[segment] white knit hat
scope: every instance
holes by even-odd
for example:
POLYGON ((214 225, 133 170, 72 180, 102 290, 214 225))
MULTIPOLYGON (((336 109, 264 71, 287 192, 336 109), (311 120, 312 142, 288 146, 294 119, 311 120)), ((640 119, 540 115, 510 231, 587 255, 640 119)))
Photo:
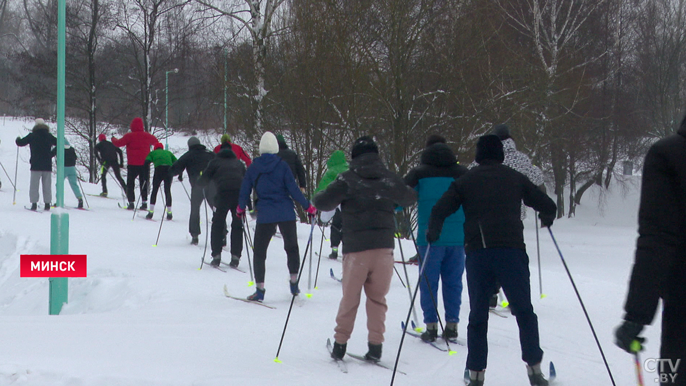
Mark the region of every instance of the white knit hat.
POLYGON ((279 151, 279 147, 276 136, 272 133, 268 131, 263 134, 260 142, 259 149, 260 154, 277 154, 279 151))
POLYGON ((45 121, 41 118, 38 118, 35 120, 35 124, 38 125, 45 125, 45 121))

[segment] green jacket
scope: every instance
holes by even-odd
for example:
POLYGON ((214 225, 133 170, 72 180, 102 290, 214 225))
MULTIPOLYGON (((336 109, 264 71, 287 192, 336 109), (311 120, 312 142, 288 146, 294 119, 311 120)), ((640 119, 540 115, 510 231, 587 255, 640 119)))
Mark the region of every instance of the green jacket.
POLYGON ((149 153, 145 160, 145 164, 153 163, 155 167, 162 166, 171 166, 177 159, 172 152, 162 149, 156 149, 149 153))
POLYGON ((348 165, 345 158, 345 154, 342 150, 338 150, 333 152, 331 156, 327 162, 327 170, 320 181, 314 193, 318 192, 325 189, 330 183, 334 181, 338 174, 342 173, 348 170, 348 165))

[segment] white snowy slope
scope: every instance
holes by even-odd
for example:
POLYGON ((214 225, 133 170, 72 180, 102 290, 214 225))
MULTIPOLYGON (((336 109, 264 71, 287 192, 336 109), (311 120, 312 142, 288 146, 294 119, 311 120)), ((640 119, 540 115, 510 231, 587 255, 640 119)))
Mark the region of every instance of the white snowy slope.
MULTIPOLYGON (((48 279, 19 277, 20 254, 49 254, 50 214, 28 212, 29 148, 19 148, 16 206, 12 186, 3 171, 0 179, 0 385, 112 386, 189 385, 378 385, 391 384, 391 371, 350 359, 345 375, 329 359, 324 342, 333 335, 334 320, 340 298, 340 284, 328 277, 330 267, 340 276, 341 263, 322 258, 316 289, 308 290, 309 260, 306 264, 301 281, 302 299, 293 308, 279 357, 281 364, 274 361, 290 302, 287 268, 281 238, 273 238, 267 261, 266 303, 277 308, 273 310, 224 297, 224 284, 234 296, 244 297, 254 292, 249 275, 233 270, 224 273, 208 267, 198 270, 206 237, 204 215, 200 246, 191 246, 188 231, 189 201, 180 182, 173 181, 174 219, 163 223, 159 242, 154 246, 160 225, 161 209, 156 214, 157 222, 147 221, 117 207, 118 192, 114 179, 108 180, 111 199, 86 196, 91 211, 70 210, 70 253, 88 255, 88 277, 69 279, 69 302, 59 316, 48 316, 48 279)), ((603 212, 598 209, 597 190, 588 191, 576 218, 559 220, 552 227, 594 324, 618 386, 636 384, 632 358, 613 345, 613 328, 620 322, 635 243, 639 177, 634 177, 626 195, 617 186, 608 196, 603 212)), ((554 361, 558 375, 556 385, 611 385, 588 324, 547 230, 540 231, 544 299, 539 298, 539 280, 533 215, 525 223, 531 272, 532 296, 539 322, 545 362, 554 361)), ((409 336, 404 343, 398 368, 408 375, 397 374, 394 385, 460 385, 466 357, 466 347, 454 345, 455 355, 449 356, 409 336)), ((516 321, 513 316, 490 318, 487 385, 528 385, 527 374, 521 361, 516 321)), ((394 363, 401 337, 400 323, 406 318, 409 305, 408 292, 394 276, 390 293, 383 361, 394 363)), ((33 126, 32 120, 0 118, 0 160, 13 179, 17 152, 14 137, 26 134, 33 126)), ((366 317, 362 303, 348 351, 363 354, 366 349, 366 317)), ((657 356, 659 345, 659 327, 647 329, 647 348, 644 358, 657 356)), ((458 334, 465 339, 469 305, 465 286, 458 334)), ((186 150, 186 137, 171 138, 169 142, 178 157, 186 150)), ((301 223, 298 228, 301 254, 305 251, 310 227, 301 223)), ((75 206, 77 200, 65 183, 65 206, 75 206)), ((405 259, 414 254, 412 241, 402 242, 405 259)), ((83 182, 86 193, 99 194, 100 186, 83 182)), ((319 228, 314 229, 314 249, 319 252, 321 235, 319 228)), ((416 283, 417 267, 407 266, 412 284, 416 283)), ((248 270, 246 250, 239 266, 248 270)), ((646 384, 653 384, 654 374, 646 374, 646 384)), ((329 254, 329 243, 324 241, 323 256, 329 254)))

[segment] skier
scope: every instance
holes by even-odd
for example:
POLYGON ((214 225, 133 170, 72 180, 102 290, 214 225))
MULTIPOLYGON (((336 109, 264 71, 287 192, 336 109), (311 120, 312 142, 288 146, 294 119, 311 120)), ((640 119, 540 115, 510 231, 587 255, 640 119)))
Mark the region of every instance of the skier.
MULTIPOLYGON (((446 325, 443 334, 444 339, 456 339, 458 335, 457 329, 463 287, 462 282, 465 261, 464 244, 464 212, 461 208, 445 220, 444 231, 439 239, 431 245, 430 254, 423 269, 424 276, 420 278, 420 301, 427 330, 420 336, 424 342, 434 342, 438 335, 438 312, 434 305, 438 291, 439 278, 441 278, 446 325)), ((426 254, 427 244, 425 234, 431 210, 453 181, 467 172, 467 168, 458 164, 456 156, 447 144, 444 137, 432 134, 427 140, 426 147, 421 156, 420 166, 413 169, 404 177, 404 182, 418 192, 418 220, 417 245, 421 261, 426 254)))
POLYGON ((682 121, 676 134, 660 140, 651 146, 645 158, 643 173, 638 221, 638 234, 634 263, 626 298, 624 321, 615 331, 615 343, 627 352, 634 353, 636 348, 642 351, 641 343, 645 340, 639 336, 645 325, 652 324, 660 299, 662 299, 662 329, 660 357, 664 366, 658 366, 662 385, 686 386, 686 330, 683 325, 686 318, 686 286, 683 281, 686 276, 686 206, 684 202, 686 194, 686 116, 682 121))
MULTIPOLYGON (((327 170, 323 176, 313 194, 316 194, 326 188, 339 174, 348 170, 348 164, 346 161, 344 152, 340 150, 336 150, 332 154, 327 162, 327 170)), ((338 258, 338 247, 341 241, 342 235, 342 216, 339 208, 337 207, 332 218, 328 219, 329 214, 322 213, 320 217, 324 222, 331 221, 330 239, 331 247, 330 259, 335 260, 338 258), (327 217, 327 221, 323 220, 327 217)))
MULTIPOLYGON (((71 188, 78 201, 78 204, 77 208, 82 209, 83 207, 83 197, 78 185, 76 168, 75 168, 77 157, 75 150, 70 144, 66 137, 64 140, 64 178, 68 179, 71 188)), ((55 157, 57 154, 57 148, 54 146, 51 152, 51 156, 55 157)))
POLYGON ((227 215, 230 209, 232 213, 231 234, 231 267, 238 267, 242 251, 242 245, 243 227, 242 220, 237 214, 239 192, 246 169, 242 162, 238 160, 234 152, 230 148, 225 147, 211 160, 198 181, 198 185, 207 186, 212 180, 216 188, 216 194, 214 199, 215 209, 212 220, 211 241, 212 265, 217 266, 221 263, 221 254, 224 241, 227 215))
POLYGON ((23 138, 17 137, 15 142, 17 146, 23 147, 29 145, 31 154, 30 163, 31 177, 30 181, 29 196, 31 204, 31 210, 37 210, 37 203, 39 199, 39 184, 42 184, 42 190, 45 210, 50 210, 50 206, 52 194, 51 187, 52 159, 51 148, 56 145, 56 138, 50 133, 49 128, 43 119, 37 118, 31 133, 23 138))
POLYGON ((356 140, 352 146, 350 169, 342 173, 330 184, 313 198, 314 203, 317 208, 324 211, 331 211, 340 205, 343 219, 343 261, 342 296, 337 314, 332 357, 336 359, 343 359, 353 328, 363 288, 367 298, 366 306, 368 334, 368 351, 364 357, 371 361, 380 361, 384 337, 387 306, 385 297, 389 290, 393 273, 395 236, 394 209, 398 206, 411 206, 416 200, 416 192, 405 184, 401 178, 387 169, 379 157, 377 145, 371 137, 365 136, 356 140))
POLYGON ((112 144, 111 142, 107 141, 105 133, 101 133, 98 137, 98 144, 95 145, 95 156, 102 166, 101 180, 102 182, 102 192, 99 196, 107 197, 108 193, 106 178, 109 168, 111 167, 117 180, 125 193, 127 190, 126 184, 120 174, 120 168, 123 168, 124 164, 124 159, 122 150, 112 144))
POLYGON ((180 157, 171 167, 169 172, 172 177, 178 175, 181 182, 182 180, 182 172, 186 170, 191 187, 191 207, 189 221, 189 232, 192 238, 191 244, 198 245, 199 241, 198 237, 201 232, 200 227, 200 207, 204 199, 212 208, 214 205, 214 184, 210 183, 208 186, 202 187, 197 184, 198 179, 211 160, 215 157, 214 153, 208 150, 202 145, 197 137, 191 136, 187 142, 189 150, 180 157))
POLYGON ((277 155, 284 160, 290 168, 293 176, 295 177, 302 193, 305 194, 307 183, 305 170, 299 156, 298 156, 296 152, 289 148, 283 136, 279 134, 276 136, 278 143, 279 150, 277 155))
POLYGON ((126 134, 119 140, 113 136, 111 140, 112 144, 118 147, 122 147, 126 146, 127 160, 127 179, 126 183, 128 204, 127 209, 134 210, 135 194, 135 180, 138 176, 142 203, 140 210, 147 210, 148 187, 150 170, 149 172, 149 166, 144 165, 146 157, 150 152, 150 147, 155 145, 158 141, 156 137, 149 133, 145 132, 143 120, 137 117, 132 120, 130 127, 130 132, 126 134))
POLYGON ((151 161, 154 165, 154 172, 152 188, 150 200, 150 207, 145 219, 152 219, 154 212, 158 190, 162 182, 164 182, 164 192, 166 200, 167 220, 172 220, 172 204, 171 185, 173 176, 168 173, 171 166, 177 159, 172 152, 165 150, 163 144, 158 143, 154 145, 154 149, 145 159, 144 166, 148 171, 151 161))
POLYGON ((241 146, 231 142, 230 134, 223 134, 221 137, 220 145, 217 145, 214 149, 214 153, 218 154, 222 149, 227 147, 231 149, 237 157, 239 159, 244 162, 246 167, 249 167, 252 162, 251 158, 248 155, 241 146))
POLYGON ((543 353, 539 344, 538 322, 530 299, 530 274, 524 241, 520 206, 522 202, 540 212, 539 217, 544 228, 552 225, 557 209, 554 202, 524 175, 502 164, 504 158, 503 145, 496 135, 485 135, 478 139, 475 158, 479 165, 454 181, 432 209, 426 237, 430 247, 439 240, 445 219, 463 206, 465 217, 464 225, 467 279, 470 304, 467 365, 470 377, 469 386, 482 386, 484 382, 484 372, 487 366, 487 334, 489 310, 489 300, 496 280, 500 282, 510 302, 510 306, 519 326, 522 353, 531 385, 547 386, 548 382, 544 377, 540 369, 543 353))
POLYGON ((260 156, 256 158, 248 169, 242 182, 237 210, 238 215, 243 216, 252 190, 254 189, 257 197, 256 203, 257 217, 254 238, 254 264, 256 287, 255 293, 249 296, 249 300, 260 301, 264 300, 265 264, 268 246, 278 227, 282 236, 290 275, 290 291, 294 296, 299 294, 298 279, 298 272, 300 265, 299 251, 297 237, 296 219, 293 200, 297 201, 312 216, 316 215, 316 210, 303 195, 296 185, 295 180, 287 164, 277 155, 279 148, 276 137, 270 132, 265 132, 261 139, 259 147, 260 156))

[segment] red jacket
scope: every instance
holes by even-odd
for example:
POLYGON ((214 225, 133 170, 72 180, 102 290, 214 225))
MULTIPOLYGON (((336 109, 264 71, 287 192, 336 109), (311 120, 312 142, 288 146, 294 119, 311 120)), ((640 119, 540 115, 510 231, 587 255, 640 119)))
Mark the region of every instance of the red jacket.
MULTIPOLYGON (((246 167, 250 166, 252 162, 249 156, 245 152, 242 147, 236 144, 232 143, 230 143, 232 151, 236 154, 237 158, 243 161, 246 165, 246 167)), ((214 153, 219 153, 220 149, 221 151, 222 144, 218 145, 214 148, 214 153)))
POLYGON ((156 137, 153 135, 144 131, 144 125, 142 119, 137 117, 132 121, 130 126, 131 132, 127 133, 120 139, 112 137, 111 141, 115 146, 120 147, 126 146, 127 160, 128 165, 135 166, 139 166, 144 165, 145 159, 150 152, 150 147, 155 145, 158 141, 156 137))

